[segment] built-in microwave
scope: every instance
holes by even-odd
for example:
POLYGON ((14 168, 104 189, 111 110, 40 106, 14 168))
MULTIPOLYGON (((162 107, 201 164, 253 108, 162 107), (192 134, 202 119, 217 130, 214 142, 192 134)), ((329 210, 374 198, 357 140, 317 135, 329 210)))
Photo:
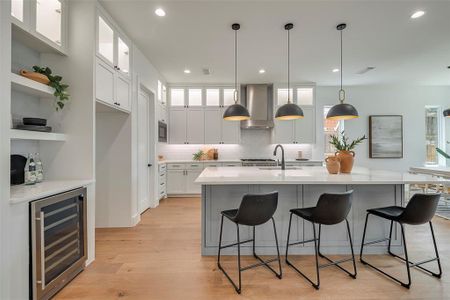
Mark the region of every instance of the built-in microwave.
POLYGON ((158 141, 161 142, 167 142, 167 124, 163 122, 159 121, 158 122, 158 141))

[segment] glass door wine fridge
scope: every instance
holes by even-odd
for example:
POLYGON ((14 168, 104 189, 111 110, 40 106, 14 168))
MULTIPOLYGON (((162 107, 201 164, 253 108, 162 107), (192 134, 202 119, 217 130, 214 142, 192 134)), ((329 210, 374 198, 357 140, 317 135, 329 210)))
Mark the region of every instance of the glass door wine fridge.
POLYGON ((59 194, 46 198, 31 202, 30 205, 30 215, 31 265, 32 299, 49 299, 55 294, 65 285, 84 269, 86 258, 87 245, 86 244, 86 188, 82 188, 59 194))

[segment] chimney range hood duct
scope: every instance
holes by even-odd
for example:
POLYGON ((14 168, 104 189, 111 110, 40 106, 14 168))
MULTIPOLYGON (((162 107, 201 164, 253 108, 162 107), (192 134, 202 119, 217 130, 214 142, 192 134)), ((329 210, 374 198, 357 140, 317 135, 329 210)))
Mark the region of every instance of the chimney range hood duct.
POLYGON ((247 85, 241 85, 241 104, 247 108, 250 114, 250 120, 241 121, 241 129, 270 129, 274 127, 273 116, 273 84, 249 84, 247 85))

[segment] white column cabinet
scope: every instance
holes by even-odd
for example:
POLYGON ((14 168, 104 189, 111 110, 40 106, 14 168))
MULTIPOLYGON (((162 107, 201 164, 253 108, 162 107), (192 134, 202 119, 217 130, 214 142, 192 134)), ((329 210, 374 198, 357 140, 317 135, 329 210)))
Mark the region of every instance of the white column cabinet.
POLYGON ((223 114, 226 108, 221 108, 221 112, 219 117, 221 121, 222 144, 239 144, 240 140, 240 122, 238 121, 229 121, 223 120, 223 114))
POLYGON ((200 174, 201 174, 202 170, 187 170, 186 173, 186 193, 189 194, 200 194, 201 192, 201 185, 196 183, 195 182, 195 181, 200 174))
POLYGON ((97 100, 101 101, 111 107, 127 112, 131 112, 131 95, 130 56, 130 42, 120 31, 120 30, 108 16, 99 9, 97 14, 96 31, 96 92, 95 92, 97 100))
POLYGON ((222 134, 221 136, 222 128, 222 117, 220 108, 205 108, 205 115, 204 119, 205 119, 204 125, 205 129, 205 144, 218 144, 222 142, 222 134))
POLYGON ((275 126, 274 130, 274 134, 275 138, 274 139, 275 143, 280 144, 288 144, 295 143, 294 125, 293 122, 295 121, 281 121, 275 120, 274 124, 275 126))
POLYGON ((172 144, 186 144, 186 112, 184 108, 170 108, 170 114, 169 119, 170 117, 169 132, 169 142, 172 144))

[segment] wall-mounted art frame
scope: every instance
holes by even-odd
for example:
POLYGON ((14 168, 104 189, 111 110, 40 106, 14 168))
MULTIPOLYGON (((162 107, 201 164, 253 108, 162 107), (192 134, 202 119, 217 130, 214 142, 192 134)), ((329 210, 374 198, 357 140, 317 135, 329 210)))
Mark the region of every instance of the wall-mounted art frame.
POLYGON ((369 158, 403 158, 403 119, 402 115, 373 115, 369 117, 369 158))

